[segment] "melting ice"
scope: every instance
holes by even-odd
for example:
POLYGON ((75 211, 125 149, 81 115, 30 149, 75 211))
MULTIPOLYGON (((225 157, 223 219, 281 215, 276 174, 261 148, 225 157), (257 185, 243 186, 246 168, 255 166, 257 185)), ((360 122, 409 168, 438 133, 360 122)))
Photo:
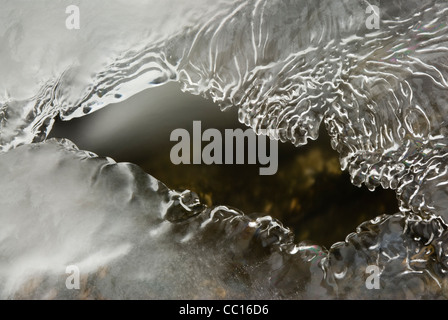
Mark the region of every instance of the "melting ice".
POLYGON ((210 2, 154 1, 126 3, 118 1, 80 2, 81 30, 66 30, 64 5, 51 1, 28 4, 22 8, 10 1, 1 10, 0 92, 1 204, 2 231, 0 237, 2 297, 71 295, 58 289, 62 265, 77 262, 85 271, 85 280, 99 291, 84 293, 107 297, 236 297, 339 297, 420 298, 445 297, 447 192, 447 148, 448 28, 447 24, 448 2, 439 0, 379 2, 380 29, 366 28, 366 1, 236 1, 210 2), (236 211, 223 207, 205 208, 189 193, 176 193, 131 165, 118 164, 78 150, 68 142, 45 141, 56 116, 66 120, 82 116, 156 85, 171 81, 181 82, 184 91, 210 98, 224 109, 238 107, 240 121, 256 130, 275 129, 274 138, 300 146, 317 137, 322 122, 340 155, 341 167, 349 171, 353 184, 389 188, 396 190, 401 212, 363 224, 342 243, 335 244, 316 265, 307 260, 308 248, 284 239, 288 232, 275 221, 251 221, 236 211), (374 264, 381 268, 381 291, 365 290, 366 266, 374 264), (208 242, 208 227, 216 233, 213 244, 208 242), (229 235, 234 246, 221 245, 229 235), (261 251, 245 249, 252 245, 258 246, 261 251), (204 258, 201 249, 211 253, 204 258))

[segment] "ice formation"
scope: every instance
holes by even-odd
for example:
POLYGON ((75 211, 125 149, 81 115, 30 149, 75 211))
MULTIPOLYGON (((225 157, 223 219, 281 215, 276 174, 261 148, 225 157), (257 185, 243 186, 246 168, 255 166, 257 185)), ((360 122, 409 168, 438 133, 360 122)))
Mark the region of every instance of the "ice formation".
POLYGON ((231 298, 236 299, 257 298, 261 299, 315 297, 326 296, 325 290, 317 285, 313 292, 304 288, 322 280, 322 272, 317 266, 325 254, 318 246, 294 245, 292 233, 270 217, 251 220, 237 210, 223 206, 208 208, 200 203, 196 195, 188 190, 180 192, 168 189, 164 184, 130 163, 116 163, 111 159, 98 157, 91 153, 78 150, 69 140, 51 140, 46 142, 20 146, 0 156, 0 171, 5 183, 1 184, 0 200, 2 204, 0 249, 2 257, 0 264, 1 298, 79 298, 112 299, 231 298), (79 268, 82 282, 79 290, 67 290, 66 285, 66 267, 74 265, 79 268), (315 270, 313 282, 310 268, 315 270))
POLYGON ((252 220, 237 210, 225 206, 205 207, 193 192, 171 190, 135 165, 128 163, 115 163, 111 158, 99 158, 94 153, 78 150, 70 141, 52 139, 45 142, 23 145, 0 155, 0 173, 4 182, 0 185, 2 209, 0 217, 0 249, 3 257, 0 263, 1 298, 72 299, 84 298, 103 299, 168 299, 175 298, 224 299, 409 298, 446 298, 446 276, 447 264, 446 249, 447 227, 439 217, 426 220, 401 214, 379 217, 362 225, 343 242, 336 244, 328 251, 318 246, 304 243, 295 244, 293 234, 279 222, 267 216, 252 220), (381 273, 380 291, 368 289, 365 284, 369 275, 365 269, 370 265, 379 266, 381 273), (79 268, 81 283, 79 290, 67 289, 67 265, 79 268))
MULTIPOLYGON (((276 129, 274 138, 300 146, 317 137, 322 121, 340 158, 342 168, 348 170, 355 185, 365 184, 371 190, 379 186, 396 190, 401 213, 365 223, 343 243, 335 244, 318 266, 311 269, 304 259, 280 246, 266 245, 267 255, 259 270, 248 273, 248 285, 242 289, 220 278, 225 272, 208 273, 210 281, 220 283, 228 294, 241 292, 243 297, 265 296, 289 298, 323 296, 322 289, 332 297, 411 297, 418 298, 445 297, 446 252, 447 186, 447 150, 448 28, 447 24, 448 2, 440 0, 379 2, 375 4, 360 0, 320 1, 226 1, 216 2, 152 1, 127 3, 117 0, 104 2, 80 1, 81 25, 79 30, 65 29, 65 5, 51 1, 31 3, 21 9, 13 2, 6 3, 0 14, 2 36, 0 96, 0 139, 2 171, 1 219, 15 220, 20 231, 13 231, 12 222, 2 224, 1 250, 20 266, 34 256, 39 272, 56 272, 43 262, 43 249, 31 250, 37 241, 16 242, 28 256, 11 253, 10 241, 22 232, 31 239, 26 219, 11 219, 21 213, 35 216, 55 224, 73 216, 56 210, 59 199, 72 203, 71 192, 59 198, 60 184, 69 184, 83 210, 101 210, 89 193, 83 198, 75 171, 89 172, 104 162, 85 152, 83 163, 79 152, 67 153, 67 142, 34 144, 45 140, 56 116, 66 120, 88 114, 111 103, 123 100, 147 88, 173 81, 179 81, 185 91, 210 98, 224 109, 234 107, 239 109, 239 120, 257 130, 276 129), (35 192, 39 181, 54 181, 54 201, 32 203, 27 200, 26 192, 35 192), (382 290, 365 290, 366 266, 376 264, 382 271, 382 290), (297 277, 290 285, 256 277, 270 277, 269 263, 287 266, 284 277, 297 277), (369 5, 377 5, 380 10, 380 27, 371 29, 365 24, 369 5), (16 167, 21 163, 41 178, 20 181, 14 174, 25 174, 25 169, 16 167), (41 171, 31 163, 45 156, 54 167, 41 171), (61 182, 57 171, 64 167, 74 180, 61 182), (65 165, 64 156, 73 167, 65 165), (317 284, 320 273, 322 285, 317 284)), ((134 252, 132 241, 122 238, 109 250, 106 238, 98 239, 98 255, 79 252, 80 257, 55 255, 54 265, 61 265, 74 259, 97 259, 95 266, 113 264, 113 259, 134 252)), ((110 192, 104 205, 118 221, 120 208, 139 219, 146 216, 121 207, 133 199, 132 192, 117 185, 97 189, 110 192)), ((166 218, 170 244, 157 240, 148 245, 148 252, 166 244, 176 257, 177 223, 166 218)), ((8 284, 5 288, 15 288, 13 282, 24 277, 24 270, 6 264, 0 275, 8 284)), ((93 235, 105 216, 72 221, 93 235)), ((205 268, 209 262, 198 261, 201 277, 212 270, 212 264, 227 256, 225 252, 210 259, 210 269, 205 268)), ((243 221, 249 226, 254 221, 224 218, 208 225, 224 231, 231 221, 243 221)), ((187 219, 184 228, 194 228, 196 219, 204 219, 216 209, 203 209, 201 214, 187 219)), ((113 181, 122 170, 134 170, 125 165, 109 165, 113 181)), ((141 178, 128 174, 123 185, 131 187, 141 178)), ((62 238, 63 232, 54 227, 48 239, 62 238)), ((110 229, 123 237, 127 221, 122 232, 114 229, 120 225, 111 221, 110 229)), ((125 288, 134 282, 121 279, 125 288)), ((146 202, 136 196, 136 206, 146 202)), ((200 229, 186 234, 202 234, 200 229)), ((128 289, 116 289, 125 295, 128 289)), ((146 290, 143 285, 134 290, 146 290)))

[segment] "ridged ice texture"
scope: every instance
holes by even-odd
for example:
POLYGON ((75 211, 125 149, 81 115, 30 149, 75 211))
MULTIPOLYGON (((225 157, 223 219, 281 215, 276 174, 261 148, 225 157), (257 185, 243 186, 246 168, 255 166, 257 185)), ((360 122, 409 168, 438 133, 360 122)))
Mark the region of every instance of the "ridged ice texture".
POLYGON ((330 248, 328 256, 322 260, 326 284, 332 288, 332 292, 340 299, 448 299, 448 279, 446 275, 448 270, 448 237, 447 226, 442 219, 433 217, 425 219, 415 215, 405 215, 401 213, 390 216, 386 215, 380 216, 371 221, 365 222, 358 227, 355 233, 349 234, 344 242, 336 243, 330 248), (366 289, 367 276, 373 273, 367 269, 370 265, 379 269, 378 289, 366 289))
MULTIPOLYGON (((94 2, 80 1, 81 29, 69 31, 65 27, 65 5, 55 1, 29 3, 23 8, 13 1, 3 4, 0 14, 1 45, 0 56, 0 149, 6 151, 23 144, 45 139, 57 114, 66 120, 88 114, 111 103, 120 101, 147 88, 171 81, 181 81, 183 90, 210 98, 223 108, 238 107, 240 121, 258 130, 274 128, 273 137, 299 145, 318 137, 319 126, 324 124, 341 159, 341 167, 349 171, 354 184, 396 189, 403 215, 388 217, 364 225, 344 243, 335 245, 321 264, 329 295, 339 297, 358 297, 351 287, 356 283, 360 296, 373 297, 378 291, 367 291, 363 285, 365 266, 375 260, 384 269, 382 298, 395 290, 398 296, 430 297, 445 294, 445 224, 436 215, 448 218, 447 88, 448 84, 448 1, 437 0, 380 2, 380 29, 368 30, 365 25, 367 1, 201 1, 189 2, 172 0, 125 3, 121 1, 94 2), (393 279, 404 279, 410 284, 405 288, 393 279), (409 252, 424 256, 415 259, 409 252)), ((50 196, 60 184, 55 175, 48 194, 34 197, 37 202, 30 205, 27 195, 41 186, 14 193, 11 184, 23 182, 38 165, 29 163, 28 169, 16 172, 17 176, 8 175, 10 165, 29 160, 14 157, 18 149, 3 154, 2 209, 31 216, 29 228, 22 229, 22 220, 11 218, 22 232, 24 256, 17 255, 15 263, 2 268, 10 282, 5 283, 3 296, 8 297, 17 293, 14 281, 22 281, 30 265, 22 261, 36 261, 33 271, 49 272, 51 257, 39 258, 45 242, 29 229, 42 219, 61 228, 58 214, 66 212, 63 202, 91 205, 104 214, 97 217, 99 225, 85 223, 82 239, 93 237, 98 246, 98 255, 79 252, 79 260, 87 265, 106 264, 133 248, 132 244, 97 239, 93 227, 102 238, 103 222, 108 230, 105 214, 118 214, 134 195, 125 182, 133 175, 123 174, 124 181, 110 186, 111 199, 97 198, 92 202, 82 202, 93 195, 77 187, 74 165, 72 190, 63 196, 50 196), (56 213, 51 204, 59 202, 64 209, 56 213), (15 193, 24 198, 17 203, 13 201, 15 193), (42 206, 41 218, 32 215, 42 206), (15 205, 29 208, 22 212, 15 205)), ((244 296, 295 297, 315 292, 310 289, 290 289, 287 279, 285 288, 254 294, 257 285, 264 286, 266 280, 250 280, 244 289, 230 285, 228 292, 244 291, 244 296)), ((231 210, 222 208, 190 218, 202 225, 210 217, 216 217, 216 223, 208 224, 215 231, 232 230, 227 223, 231 221, 249 225, 250 221, 231 210)), ((9 222, 2 224, 2 249, 7 255, 14 240, 10 232, 16 227, 9 222)), ((132 203, 154 212, 163 212, 163 208, 149 208, 160 201, 147 192, 148 201, 132 203)), ((60 242, 70 230, 62 228, 48 244, 70 246, 70 242, 60 242)), ((254 273, 255 278, 269 273, 277 258, 266 258, 262 273, 254 273)), ((217 257, 199 261, 198 265, 222 266, 223 260, 217 257)), ((290 272, 300 280, 308 273, 294 274, 303 267, 301 259, 290 272)), ((110 166, 114 172, 128 172, 134 167, 126 165, 110 166)), ((175 213, 168 225, 184 226, 175 213)), ((67 256, 59 261, 67 263, 73 259, 64 246, 67 256)), ((165 265, 178 265, 174 254, 165 265)), ((228 255, 252 252, 238 248, 228 255)), ((182 297, 189 285, 177 287, 182 297)), ((201 277, 189 269, 186 275, 201 277)), ((73 226, 83 225, 83 221, 75 220, 73 226)), ((26 147, 36 151, 43 147, 26 147)), ((64 219, 77 216, 65 214, 64 219)), ((220 283, 223 278, 211 278, 220 283)), ((294 260, 298 256, 285 255, 294 260)))
POLYGON ((324 274, 318 264, 327 253, 318 246, 296 245, 293 241, 294 235, 277 221, 267 216, 252 220, 237 210, 223 206, 205 207, 193 192, 187 190, 179 192, 170 189, 135 165, 128 163, 116 163, 111 159, 98 157, 92 153, 78 150, 69 140, 50 140, 46 142, 21 146, 0 155, 0 201, 1 205, 0 224, 0 299, 74 299, 78 298, 113 299, 244 299, 315 298, 330 297, 320 283, 324 274), (78 266, 81 276, 81 288, 69 290, 66 286, 66 268, 70 265, 78 266))
POLYGON ((207 207, 201 203, 194 192, 171 190, 135 165, 128 163, 116 163, 111 159, 98 157, 93 153, 79 150, 69 141, 52 139, 45 142, 20 146, 0 156, 0 200, 2 207, 0 218, 0 299, 194 299, 330 299, 335 298, 426 299, 447 298, 448 238, 447 225, 439 218, 426 219, 402 214, 385 215, 364 223, 343 242, 334 244, 329 251, 309 243, 294 244, 293 234, 270 216, 252 220, 236 209, 224 206, 207 207), (81 275, 80 289, 66 289, 66 266, 77 265, 81 275), (369 274, 365 270, 369 264, 381 269, 379 289, 366 289, 369 274))
POLYGON ((367 2, 350 0, 332 1, 261 1, 201 2, 190 3, 175 1, 162 4, 158 1, 123 5, 120 1, 90 4, 81 1, 82 29, 69 31, 64 28, 65 6, 51 1, 19 9, 10 1, 1 12, 4 48, 1 54, 1 91, 5 92, 0 105, 0 143, 3 151, 20 144, 45 139, 56 115, 68 119, 90 113, 112 102, 120 101, 146 88, 172 81, 180 81, 185 91, 211 98, 224 109, 233 106, 239 108, 239 119, 256 130, 272 128, 275 138, 301 145, 318 137, 319 126, 324 122, 335 149, 340 153, 342 168, 348 170, 355 185, 365 184, 371 189, 380 186, 398 190, 402 210, 426 215, 437 214, 447 217, 445 174, 447 148, 448 30, 448 3, 443 0, 385 1, 378 3, 380 10, 380 28, 369 30, 365 25, 367 2), (434 187, 438 190, 432 195, 421 185, 434 187), (434 178, 424 183, 427 174, 434 178))

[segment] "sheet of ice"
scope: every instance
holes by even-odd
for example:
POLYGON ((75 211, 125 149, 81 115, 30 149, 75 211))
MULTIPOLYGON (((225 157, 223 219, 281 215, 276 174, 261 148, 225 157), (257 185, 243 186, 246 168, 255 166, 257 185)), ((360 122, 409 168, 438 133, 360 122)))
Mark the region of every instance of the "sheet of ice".
MULTIPOLYGON (((23 219, 13 219, 22 233, 19 238, 11 222, 3 224, 2 243, 11 243, 20 238, 25 255, 29 246, 39 246, 39 242, 28 229, 42 221, 48 221, 41 227, 60 223, 59 215, 70 211, 53 212, 64 203, 72 203, 72 196, 79 197, 77 204, 90 207, 90 193, 82 194, 77 182, 77 166, 64 171, 73 175, 74 182, 42 170, 42 184, 48 179, 54 184, 29 204, 28 170, 21 169, 10 175, 14 167, 39 168, 27 157, 18 157, 17 153, 49 148, 52 143, 12 149, 17 146, 45 140, 56 115, 66 120, 88 114, 113 102, 121 101, 143 89, 178 80, 185 91, 211 98, 224 109, 235 106, 239 111, 239 120, 257 130, 271 128, 279 130, 275 138, 302 146, 309 139, 317 139, 319 126, 324 123, 334 148, 340 155, 342 168, 348 170, 355 185, 365 184, 372 190, 378 186, 396 189, 402 214, 368 224, 369 230, 358 233, 339 248, 340 244, 330 251, 322 266, 329 284, 337 296, 351 295, 344 288, 345 281, 361 282, 360 270, 375 257, 378 263, 400 262, 384 274, 412 273, 413 290, 395 288, 397 292, 416 292, 416 297, 428 297, 439 288, 444 292, 444 240, 446 225, 436 215, 447 219, 447 150, 448 28, 447 24, 448 2, 439 0, 380 2, 380 29, 367 29, 366 1, 343 0, 339 1, 194 1, 136 1, 131 4, 117 0, 89 2, 80 0, 81 24, 79 31, 65 28, 66 3, 51 1, 28 3, 6 2, 0 14, 2 48, 0 52, 0 145, 5 175, 2 179, 2 220, 13 210, 33 218, 29 228, 22 228, 23 219), (429 246, 418 268, 412 265, 407 249, 422 252, 429 246), (385 253, 389 260, 378 260, 384 253, 375 249, 379 243, 387 247, 396 243, 398 249, 385 253), (62 181, 67 184, 67 198, 59 197, 62 181), (381 239, 373 243, 366 241, 372 237, 381 239), (411 221, 420 227, 410 228, 411 221), (348 270, 357 270, 354 277, 348 270), (16 182, 17 188, 8 188, 16 182)), ((54 253, 61 266, 71 259, 86 265, 106 264, 134 251, 132 241, 116 239, 113 246, 96 238, 108 232, 122 234, 134 228, 123 221, 118 232, 115 220, 104 222, 104 214, 118 214, 129 199, 134 199, 127 186, 129 175, 124 174, 119 186, 109 186, 110 199, 98 201, 98 216, 72 223, 81 227, 83 241, 89 241, 91 235, 99 243, 99 254, 76 252, 65 259, 54 253)), ((4 297, 13 294, 29 265, 20 261, 19 249, 12 254, 18 269, 2 260, 8 280, 4 297)), ((36 248, 27 252, 34 252, 35 267, 41 274, 53 270, 38 257, 43 252, 36 248)), ((52 238, 51 246, 67 246, 70 240, 62 240, 69 232, 61 226, 60 237, 52 238)), ((131 169, 126 165, 110 165, 115 175, 131 169)), ((56 169, 51 166, 54 151, 49 150, 49 171, 56 169)), ((246 288, 257 292, 255 279, 246 288)), ((176 259, 174 254, 168 258, 167 266, 176 259)), ((147 206, 159 204, 154 198, 147 206)), ((387 297, 389 290, 384 290, 381 297, 387 297)), ((289 296, 280 290, 279 297, 289 296)), ((1 249, 11 253, 7 245, 1 249)), ((207 266, 208 260, 197 265, 207 266)))
POLYGON ((256 298, 262 299, 316 297, 326 296, 326 292, 319 284, 323 274, 316 264, 326 255, 318 246, 299 246, 292 242, 293 234, 278 222, 268 217, 252 220, 236 210, 222 206, 208 208, 199 203, 197 196, 188 190, 175 192, 131 163, 115 163, 112 159, 100 158, 89 152, 79 151, 69 140, 51 140, 44 143, 25 145, 0 155, 0 211, 0 298, 78 298, 137 299, 197 298, 208 299, 231 298, 235 299, 256 298), (81 286, 79 290, 66 288, 66 267, 76 265, 81 273, 81 286), (306 289, 308 285, 316 286, 310 290, 306 289))
POLYGON ((279 222, 267 216, 252 220, 236 209, 223 206, 207 207, 189 190, 175 192, 131 163, 116 163, 111 159, 98 157, 90 152, 80 151, 69 141, 52 139, 42 143, 24 145, 0 155, 0 207, 0 298, 59 298, 154 299, 189 298, 215 299, 382 298, 446 298, 446 271, 448 267, 446 249, 447 226, 439 219, 422 220, 402 215, 384 216, 362 225, 342 243, 336 244, 328 251, 310 243, 294 244, 293 234, 279 222), (381 290, 368 289, 366 267, 372 264, 381 268, 381 290), (79 268, 81 279, 80 289, 68 289, 66 268, 73 265, 79 268))
POLYGON ((14 146, 44 139, 50 130, 55 116, 59 115, 65 120, 87 114, 112 102, 120 101, 146 88, 172 81, 180 81, 185 91, 210 97, 223 108, 238 106, 240 120, 256 130, 268 128, 278 129, 275 138, 301 145, 318 136, 319 127, 323 121, 332 139, 333 147, 340 153, 342 168, 348 170, 355 185, 365 184, 372 189, 380 185, 386 188, 400 189, 401 210, 448 216, 443 198, 447 193, 444 174, 432 173, 437 190, 430 199, 419 183, 430 162, 442 169, 446 166, 447 134, 447 56, 448 30, 447 21, 448 3, 440 0, 380 2, 380 29, 367 27, 366 1, 231 1, 215 2, 154 1, 126 3, 118 0, 103 2, 80 1, 81 23, 79 31, 65 28, 65 3, 49 1, 23 5, 7 1, 1 13, 3 47, 0 53, 1 91, 0 104, 0 147, 5 151, 14 146))

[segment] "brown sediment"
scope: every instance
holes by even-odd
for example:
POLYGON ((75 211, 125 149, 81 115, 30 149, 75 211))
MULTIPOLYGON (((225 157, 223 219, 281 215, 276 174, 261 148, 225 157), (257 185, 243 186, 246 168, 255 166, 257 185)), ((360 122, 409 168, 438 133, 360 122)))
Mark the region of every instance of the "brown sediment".
POLYGON ((252 217, 270 215, 280 220, 296 234, 296 241, 311 240, 328 247, 335 242, 341 241, 361 223, 384 213, 393 213, 399 210, 394 191, 379 188, 373 193, 364 188, 358 188, 352 185, 348 174, 341 171, 337 153, 330 148, 327 140, 323 137, 319 140, 299 149, 287 144, 279 144, 279 171, 273 176, 259 176, 258 171, 259 165, 173 165, 169 158, 169 145, 164 149, 159 149, 159 153, 138 164, 145 170, 174 189, 189 189, 197 192, 203 202, 209 206, 220 204, 228 205, 239 209, 252 217))

